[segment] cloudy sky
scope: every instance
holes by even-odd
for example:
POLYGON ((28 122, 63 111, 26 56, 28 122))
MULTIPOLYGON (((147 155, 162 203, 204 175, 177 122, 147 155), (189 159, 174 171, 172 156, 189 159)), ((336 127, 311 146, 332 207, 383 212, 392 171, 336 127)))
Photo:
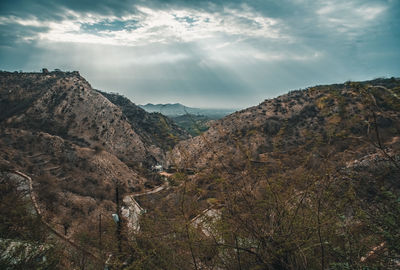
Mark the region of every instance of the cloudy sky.
POLYGON ((210 1, 156 0, 152 1, 136 0, 64 0, 0 0, 0 70, 39 71, 43 66, 50 69, 77 70, 96 88, 124 94, 137 104, 153 103, 180 102, 188 106, 241 108, 257 104, 267 98, 275 97, 288 91, 314 85, 382 77, 400 77, 400 0, 298 0, 210 1))

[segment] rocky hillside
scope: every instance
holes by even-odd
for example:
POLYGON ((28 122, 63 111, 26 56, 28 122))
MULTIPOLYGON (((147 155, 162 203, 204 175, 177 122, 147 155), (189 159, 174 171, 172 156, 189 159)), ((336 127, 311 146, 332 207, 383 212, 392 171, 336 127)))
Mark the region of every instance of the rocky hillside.
POLYGON ((89 83, 76 72, 58 72, 20 73, 0 72, 0 164, 3 170, 18 170, 32 177, 33 183, 33 191, 38 197, 39 204, 46 219, 61 231, 65 231, 67 236, 74 234, 84 219, 95 220, 99 213, 109 213, 115 210, 115 187, 119 186, 121 194, 132 192, 157 184, 157 178, 152 177, 146 178, 152 165, 163 161, 165 151, 187 135, 174 125, 166 118, 157 114, 149 114, 126 99, 116 95, 104 94, 92 89, 89 83))
POLYGON ((119 107, 134 130, 138 133, 142 140, 144 142, 149 145, 155 145, 165 151, 171 150, 179 141, 190 138, 188 133, 179 127, 167 117, 159 113, 155 112, 149 113, 140 107, 137 106, 128 99, 120 95, 113 93, 107 93, 99 91, 99 92, 115 105, 119 107))
POLYGON ((163 159, 164 151, 172 146, 179 140, 187 138, 187 135, 166 118, 156 114, 149 114, 121 96, 103 93, 93 90, 88 82, 76 72, 66 73, 62 72, 40 73, 16 73, 2 72, 0 78, 1 82, 0 97, 0 120, 2 127, 6 127, 46 132, 69 140, 81 146, 88 147, 100 146, 119 157, 130 165, 137 165, 141 163, 152 164, 163 159))
POLYGON ((397 137, 400 132, 400 116, 399 111, 400 79, 377 79, 372 81, 311 87, 307 89, 294 91, 270 100, 266 100, 258 105, 232 114, 220 120, 214 122, 210 129, 202 135, 180 143, 171 153, 169 161, 181 167, 195 167, 199 169, 203 169, 219 167, 231 170, 240 170, 250 164, 258 164, 270 162, 275 159, 274 155, 294 153, 296 157, 300 152, 309 153, 313 149, 332 146, 335 153, 357 153, 348 159, 353 159, 369 153, 372 141, 376 142, 375 125, 379 132, 382 145, 398 142, 397 137))
MULTIPOLYGON (((228 269, 398 269, 400 254, 399 228, 400 200, 400 79, 393 78, 313 87, 289 93, 263 102, 258 105, 232 114, 216 122, 203 134, 178 144, 170 154, 169 161, 184 172, 189 168, 197 173, 188 176, 183 173, 173 178, 174 192, 163 197, 163 203, 153 198, 144 203, 167 206, 171 209, 177 209, 177 222, 161 226, 167 231, 181 223, 188 224, 188 218, 206 218, 187 237, 186 244, 194 250, 186 249, 188 256, 175 262, 195 260, 207 266, 228 269)), ((159 220, 170 220, 171 210, 166 218, 163 209, 150 216, 153 225, 159 220)), ((174 254, 184 254, 175 245, 171 245, 166 250, 174 250, 174 254)), ((159 244, 175 240, 167 235, 161 239, 159 244)), ((148 231, 158 231, 156 225, 148 231)))
MULTIPOLYGON (((47 232, 56 230, 63 245, 71 238, 80 246, 79 252, 73 253, 67 261, 73 263, 65 269, 85 268, 84 250, 100 255, 111 254, 94 260, 92 269, 97 269, 110 259, 114 269, 121 269, 125 265, 133 269, 159 268, 166 269, 398 269, 400 246, 399 216, 400 212, 400 80, 395 78, 312 87, 291 92, 215 121, 207 131, 196 137, 181 141, 188 136, 162 115, 146 113, 124 97, 93 90, 77 72, 15 73, 1 72, 0 80, 0 183, 5 191, 0 194, 6 203, 0 207, 7 225, 18 233, 32 230, 31 226, 12 227, 16 221, 22 220, 19 215, 32 209, 32 202, 41 211, 39 221, 47 232), (115 196, 118 192, 136 199, 144 210, 137 214, 140 230, 133 232, 128 230, 125 221, 117 231, 110 214, 116 211, 115 196), (30 194, 28 207, 16 211, 11 207, 17 188, 6 179, 16 178, 30 194), (163 173, 167 180, 162 182, 159 175, 148 171, 151 165, 164 160, 165 151, 173 147, 165 159, 178 169, 163 173), (31 181, 18 170, 30 176, 31 181), (143 190, 158 186, 153 190, 143 190)), ((8 234, 8 227, 1 226, 3 235, 8 234)))
POLYGON ((68 236, 78 229, 83 220, 90 219, 96 220, 99 213, 105 213, 115 211, 115 189, 117 182, 122 192, 131 192, 142 188, 147 180, 129 167, 114 155, 99 148, 94 149, 80 146, 62 138, 45 132, 34 131, 11 128, 1 129, 0 138, 0 147, 1 151, 0 158, 1 170, 22 172, 30 176, 33 181, 33 192, 37 195, 44 217, 60 231, 64 231, 64 225, 68 227, 66 232, 68 236))

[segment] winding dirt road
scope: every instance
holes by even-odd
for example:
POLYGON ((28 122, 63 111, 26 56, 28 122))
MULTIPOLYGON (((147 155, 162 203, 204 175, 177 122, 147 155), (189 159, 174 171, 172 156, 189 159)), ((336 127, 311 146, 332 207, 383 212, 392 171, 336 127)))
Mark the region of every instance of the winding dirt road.
POLYGON ((80 246, 70 239, 66 237, 55 229, 46 221, 44 219, 42 215, 41 209, 39 207, 36 196, 34 193, 33 188, 33 182, 31 178, 27 175, 19 171, 12 171, 12 173, 16 174, 24 178, 28 181, 29 185, 30 196, 36 212, 39 216, 42 222, 49 230, 50 231, 60 239, 66 243, 80 251, 96 260, 101 261, 100 257, 84 248, 80 246))

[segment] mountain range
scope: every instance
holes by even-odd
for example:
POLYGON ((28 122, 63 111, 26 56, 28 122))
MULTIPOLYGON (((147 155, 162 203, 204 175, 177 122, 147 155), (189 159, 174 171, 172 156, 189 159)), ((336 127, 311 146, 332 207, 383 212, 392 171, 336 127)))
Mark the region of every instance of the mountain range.
MULTIPOLYGON (((41 245, 42 250, 49 250, 46 261, 60 265, 65 269, 97 269, 105 264, 118 269, 397 269, 399 256, 400 174, 400 79, 394 78, 316 86, 290 92, 241 111, 188 108, 180 104, 150 105, 138 106, 123 96, 94 89, 78 72, 55 72, 36 73, 0 72, 0 119, 1 239, 10 238, 13 244, 2 241, 9 253, 2 255, 0 262, 8 267, 11 263, 5 259, 15 245, 41 245), (184 130, 173 121, 188 114, 190 119, 194 116, 216 117, 201 132, 184 130), (163 166, 168 171, 159 173, 163 166)), ((29 264, 43 263, 37 253, 29 264)))
POLYGON ((149 103, 145 105, 138 105, 140 107, 148 112, 156 112, 161 113, 167 116, 173 116, 171 117, 181 116, 186 114, 199 115, 207 116, 211 119, 218 119, 236 111, 238 109, 230 109, 196 108, 188 107, 179 103, 169 104, 153 104, 149 103))

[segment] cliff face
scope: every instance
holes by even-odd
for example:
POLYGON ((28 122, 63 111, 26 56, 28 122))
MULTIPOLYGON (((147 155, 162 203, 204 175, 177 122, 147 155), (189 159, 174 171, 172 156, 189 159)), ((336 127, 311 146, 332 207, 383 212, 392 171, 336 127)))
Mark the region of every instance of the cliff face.
POLYGON ((275 159, 273 155, 284 154, 290 155, 295 159, 301 159, 301 153, 310 153, 316 149, 320 150, 328 147, 335 153, 342 153, 344 158, 355 159, 371 152, 372 141, 377 142, 374 126, 377 126, 382 145, 391 144, 400 132, 400 115, 399 111, 400 80, 393 79, 380 79, 358 83, 351 83, 312 87, 305 90, 292 91, 288 94, 272 99, 266 100, 258 105, 232 114, 214 123, 209 130, 200 136, 179 143, 169 155, 169 162, 180 167, 196 167, 198 170, 217 167, 231 170, 241 170, 250 164, 259 164, 269 162, 275 159), (346 153, 357 153, 352 156, 346 153))

